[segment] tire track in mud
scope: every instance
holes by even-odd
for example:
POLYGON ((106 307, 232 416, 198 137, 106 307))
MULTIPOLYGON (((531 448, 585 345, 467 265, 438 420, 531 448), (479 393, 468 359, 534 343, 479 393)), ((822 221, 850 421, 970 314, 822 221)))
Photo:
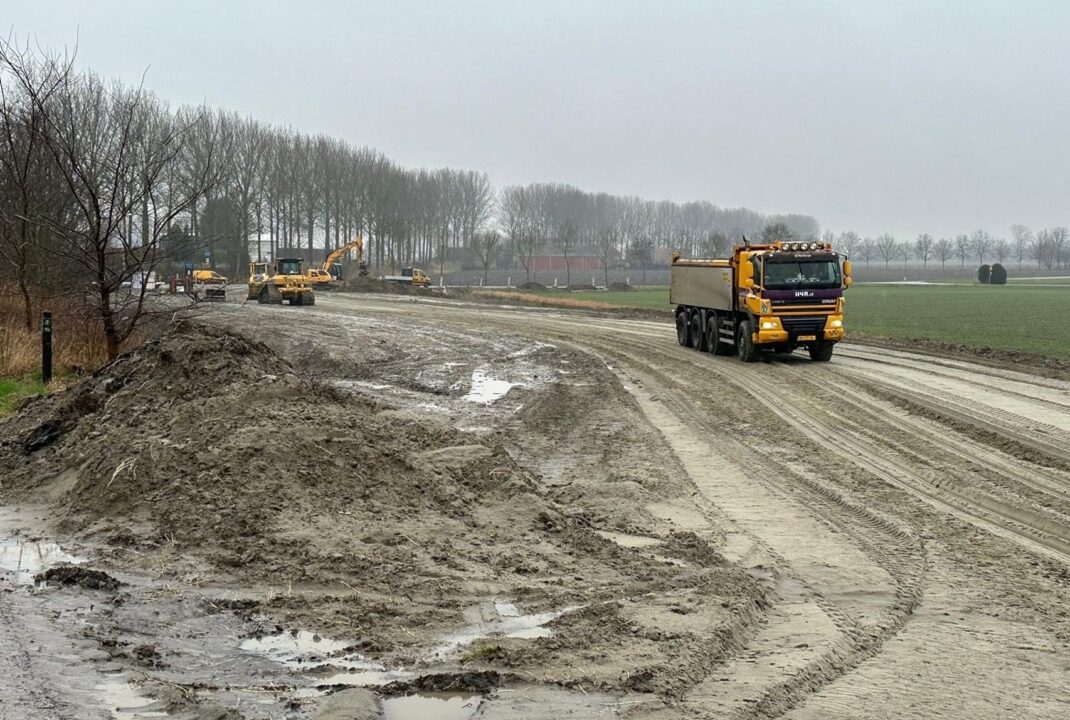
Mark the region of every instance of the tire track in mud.
MULTIPOLYGON (((854 388, 837 380, 835 373, 823 372, 820 383, 808 373, 798 373, 799 379, 824 388, 832 388, 855 409, 886 425, 890 425, 913 437, 924 436, 928 443, 964 462, 997 472, 1008 477, 1040 494, 1045 495, 1062 502, 1070 501, 1070 474, 1033 464, 1026 471, 1004 453, 994 450, 979 442, 972 442, 964 438, 958 438, 953 442, 939 432, 940 428, 934 424, 928 427, 913 414, 897 415, 885 408, 876 410, 873 403, 882 401, 880 394, 854 388)), ((1007 485, 1007 489, 1014 490, 1013 485, 1007 485)))
MULTIPOLYGON (((733 715, 739 718, 776 718, 803 701, 806 697, 834 681, 880 651, 883 644, 907 623, 920 602, 924 589, 927 564, 923 542, 908 526, 874 511, 815 478, 811 478, 744 445, 729 439, 717 446, 721 452, 732 446, 735 450, 726 454, 738 465, 761 466, 756 478, 782 478, 780 482, 764 482, 782 492, 790 484, 793 499, 827 524, 850 536, 876 564, 894 579, 893 597, 876 623, 861 624, 823 595, 821 588, 799 576, 788 560, 763 543, 767 552, 780 561, 782 569, 798 577, 807 587, 822 610, 833 622, 841 636, 827 639, 827 647, 803 667, 751 697, 733 715)), ((621 351, 611 352, 662 389, 656 396, 683 423, 705 436, 724 439, 724 427, 711 420, 711 415, 688 397, 679 379, 649 368, 649 363, 621 351)))
POLYGON ((1026 417, 998 408, 969 407, 943 396, 937 397, 908 389, 864 373, 848 371, 844 375, 850 375, 861 384, 868 384, 888 397, 898 398, 905 404, 930 414, 953 426, 964 424, 985 432, 1008 439, 1018 445, 1052 459, 1061 466, 1070 466, 1070 433, 1050 424, 1026 417), (1024 432, 1019 428, 1028 428, 1024 432))
MULTIPOLYGON (((876 365, 896 367, 944 378, 954 381, 972 383, 977 377, 992 378, 1013 384, 1015 390, 1004 384, 997 386, 1000 393, 1055 407, 1070 412, 1070 395, 1064 400, 1052 399, 1046 391, 1070 393, 1070 382, 981 365, 971 365, 964 362, 920 355, 908 356, 899 351, 885 350, 878 351, 864 346, 841 344, 836 353, 837 358, 876 365)), ((990 380, 984 387, 992 388, 990 380)))

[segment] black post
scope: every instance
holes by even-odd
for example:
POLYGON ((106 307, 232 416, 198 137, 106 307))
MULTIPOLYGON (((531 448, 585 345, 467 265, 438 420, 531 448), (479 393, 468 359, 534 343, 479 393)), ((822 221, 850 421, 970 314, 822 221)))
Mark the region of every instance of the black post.
POLYGON ((41 351, 42 367, 42 383, 47 384, 52 380, 52 313, 43 311, 42 326, 42 347, 41 351))

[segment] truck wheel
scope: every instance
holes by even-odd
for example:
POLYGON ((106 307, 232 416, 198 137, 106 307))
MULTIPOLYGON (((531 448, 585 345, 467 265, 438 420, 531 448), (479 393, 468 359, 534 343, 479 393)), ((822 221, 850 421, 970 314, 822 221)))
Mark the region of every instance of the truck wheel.
POLYGON ((711 314, 707 322, 707 330, 706 345, 708 349, 713 355, 722 356, 731 354, 732 349, 731 344, 720 338, 718 325, 719 319, 715 314, 711 314))
POLYGON ((688 316, 685 310, 677 313, 676 318, 676 326, 678 342, 679 346, 687 346, 689 342, 689 329, 688 316))
POLYGON ((755 362, 758 358, 759 352, 752 339, 752 326, 750 320, 745 320, 738 326, 736 347, 738 356, 742 361, 748 363, 755 362))
POLYGON ((690 325, 690 334, 689 332, 690 346, 696 350, 702 351, 706 350, 705 335, 703 331, 701 311, 696 310, 691 314, 690 325))
POLYGON ((309 293, 309 294, 305 301, 305 304, 310 306, 315 304, 315 295, 311 293, 309 293))
POLYGON ((831 360, 833 353, 834 343, 823 342, 808 347, 809 354, 812 361, 825 362, 831 360))
POLYGON ((260 291, 257 296, 257 300, 259 304, 266 304, 270 303, 270 300, 268 288, 265 285, 260 291))

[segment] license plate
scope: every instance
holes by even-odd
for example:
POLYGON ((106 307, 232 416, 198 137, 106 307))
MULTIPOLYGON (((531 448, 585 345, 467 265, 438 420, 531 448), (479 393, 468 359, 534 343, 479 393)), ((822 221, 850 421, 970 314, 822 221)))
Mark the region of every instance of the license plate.
POLYGON ((796 339, 799 341, 815 341, 817 336, 813 335, 801 335, 796 339))

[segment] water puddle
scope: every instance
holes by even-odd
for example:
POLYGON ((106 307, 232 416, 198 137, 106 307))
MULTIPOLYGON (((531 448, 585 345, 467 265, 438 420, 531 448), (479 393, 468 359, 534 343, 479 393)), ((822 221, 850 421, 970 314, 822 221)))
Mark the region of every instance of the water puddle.
POLYGON ((432 658, 442 660, 456 654, 462 648, 484 638, 497 637, 529 639, 553 636, 553 631, 545 625, 568 613, 576 610, 583 606, 573 606, 558 610, 528 615, 522 615, 513 603, 501 601, 495 601, 490 608, 482 604, 469 609, 465 614, 468 625, 460 630, 447 636, 432 652, 432 658))
POLYGON ((473 370, 469 392, 462 398, 466 401, 485 405, 490 404, 503 397, 514 387, 519 385, 508 381, 494 378, 488 375, 484 366, 473 370))
POLYGON ((467 720, 474 717, 482 702, 479 696, 452 695, 443 693, 429 693, 387 699, 383 702, 384 720, 467 720))
POLYGON ((28 541, 17 539, 0 540, 0 570, 14 574, 15 583, 21 585, 32 585, 34 576, 56 565, 64 563, 79 564, 82 560, 66 552, 55 542, 28 541))
POLYGON ((394 681, 408 679, 414 676, 413 672, 402 670, 389 670, 381 663, 368 659, 357 653, 346 651, 352 644, 306 631, 296 631, 282 634, 245 639, 238 647, 243 651, 262 656, 287 667, 307 673, 317 687, 326 687, 342 685, 357 687, 383 685, 394 681))
POLYGON ((167 712, 152 708, 159 706, 157 701, 141 694, 136 686, 128 682, 122 681, 106 681, 96 685, 94 689, 114 720, 133 720, 137 718, 160 717, 168 717, 167 712))
POLYGON ((609 531, 596 530, 596 534, 623 547, 634 548, 640 548, 653 546, 663 544, 660 538, 609 531))
POLYGON ((344 650, 349 644, 340 641, 322 637, 317 634, 302 630, 293 632, 247 639, 239 645, 241 650, 262 655, 277 662, 297 667, 304 667, 311 663, 315 664, 314 657, 326 657, 344 650))

